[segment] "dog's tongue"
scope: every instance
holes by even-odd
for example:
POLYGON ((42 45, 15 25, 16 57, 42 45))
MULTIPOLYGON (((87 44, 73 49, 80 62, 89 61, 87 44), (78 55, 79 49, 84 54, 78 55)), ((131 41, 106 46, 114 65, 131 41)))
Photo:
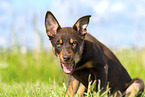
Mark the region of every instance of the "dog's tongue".
POLYGON ((68 74, 72 72, 73 68, 73 64, 69 63, 70 64, 63 64, 62 62, 62 65, 64 73, 67 73, 68 74))

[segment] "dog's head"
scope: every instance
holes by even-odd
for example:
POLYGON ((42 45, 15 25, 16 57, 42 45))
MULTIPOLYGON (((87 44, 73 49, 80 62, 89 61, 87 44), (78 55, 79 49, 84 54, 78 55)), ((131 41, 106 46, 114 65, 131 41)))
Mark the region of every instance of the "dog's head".
POLYGON ((53 14, 49 11, 46 13, 45 22, 46 32, 52 44, 53 48, 53 50, 55 54, 59 58, 61 66, 63 69, 64 73, 70 74, 71 73, 72 73, 75 67, 76 63, 80 60, 83 50, 83 45, 84 41, 83 41, 87 32, 86 29, 87 26, 89 22, 89 18, 92 17, 89 15, 82 17, 75 23, 73 27, 65 27, 61 28, 61 27, 56 19, 53 14))

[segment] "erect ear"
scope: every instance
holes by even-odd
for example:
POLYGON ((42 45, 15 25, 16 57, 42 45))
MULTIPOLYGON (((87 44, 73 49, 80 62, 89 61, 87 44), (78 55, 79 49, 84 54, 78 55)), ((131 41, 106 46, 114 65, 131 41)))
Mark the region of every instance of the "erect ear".
POLYGON ((54 37, 56 34, 59 28, 60 29, 61 28, 58 22, 54 16, 50 11, 47 11, 45 18, 45 22, 46 32, 50 39, 54 37))
POLYGON ((87 27, 89 22, 89 17, 90 19, 91 15, 86 15, 88 16, 84 16, 78 19, 76 23, 74 24, 73 29, 77 31, 76 32, 82 36, 83 39, 86 33, 87 33, 86 28, 87 27))

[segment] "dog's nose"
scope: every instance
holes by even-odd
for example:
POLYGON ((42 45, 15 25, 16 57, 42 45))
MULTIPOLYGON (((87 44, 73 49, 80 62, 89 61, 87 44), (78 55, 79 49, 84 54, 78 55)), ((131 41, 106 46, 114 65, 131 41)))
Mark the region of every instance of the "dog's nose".
POLYGON ((71 56, 69 55, 64 55, 63 58, 64 61, 69 61, 71 58, 71 56))

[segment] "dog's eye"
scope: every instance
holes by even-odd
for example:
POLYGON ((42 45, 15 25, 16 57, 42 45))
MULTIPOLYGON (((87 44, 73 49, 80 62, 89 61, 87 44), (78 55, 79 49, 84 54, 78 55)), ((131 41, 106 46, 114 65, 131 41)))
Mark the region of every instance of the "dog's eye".
POLYGON ((78 43, 74 41, 72 44, 72 45, 74 48, 77 44, 78 43))
POLYGON ((62 44, 58 42, 57 44, 56 42, 56 47, 59 48, 63 47, 62 46, 62 44))
POLYGON ((72 39, 70 39, 70 43, 74 48, 77 44, 77 42, 72 39))
POLYGON ((63 43, 61 39, 57 41, 56 45, 57 47, 61 47, 63 43))
POLYGON ((61 43, 57 42, 56 45, 57 47, 61 47, 63 45, 61 43))

